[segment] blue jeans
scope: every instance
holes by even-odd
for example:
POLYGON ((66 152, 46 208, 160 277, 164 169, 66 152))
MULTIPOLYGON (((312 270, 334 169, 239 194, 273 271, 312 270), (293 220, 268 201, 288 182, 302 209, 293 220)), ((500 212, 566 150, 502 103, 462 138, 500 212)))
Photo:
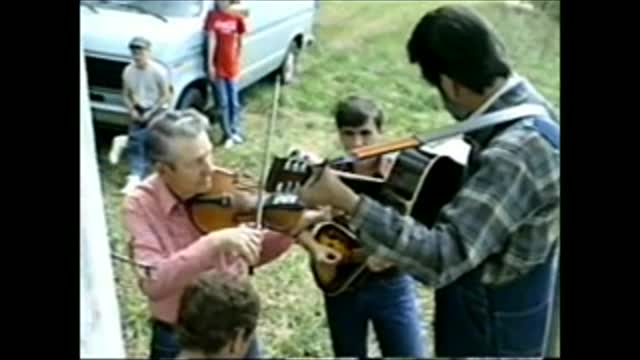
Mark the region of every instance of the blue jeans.
POLYGON ((236 81, 228 79, 216 78, 213 85, 217 95, 218 107, 222 114, 222 128, 225 138, 229 138, 233 135, 240 135, 240 114, 241 108, 239 100, 239 94, 238 85, 236 81))
POLYGON ((413 279, 406 274, 399 274, 389 278, 371 278, 360 288, 354 291, 349 291, 334 297, 325 296, 325 306, 335 357, 367 357, 367 335, 368 321, 372 322, 383 357, 407 357, 422 358, 427 357, 426 350, 426 340, 422 335, 422 322, 415 291, 413 279))
POLYGON ((505 285, 497 286, 488 286, 481 283, 482 272, 480 267, 464 275, 453 283, 436 291, 435 335, 435 355, 439 357, 542 357, 548 318, 548 311, 552 301, 551 284, 553 255, 548 260, 521 277, 505 285))
MULTIPOLYGON (((152 321, 152 331, 151 344, 150 359, 174 359, 180 354, 181 349, 177 341, 175 332, 171 326, 161 322, 152 321)), ((246 358, 253 359, 263 357, 257 338, 255 335, 251 343, 246 358)))
POLYGON ((146 176, 150 169, 150 161, 147 154, 146 145, 148 133, 146 128, 138 123, 133 122, 129 125, 128 144, 129 170, 132 175, 136 175, 142 178, 146 176))

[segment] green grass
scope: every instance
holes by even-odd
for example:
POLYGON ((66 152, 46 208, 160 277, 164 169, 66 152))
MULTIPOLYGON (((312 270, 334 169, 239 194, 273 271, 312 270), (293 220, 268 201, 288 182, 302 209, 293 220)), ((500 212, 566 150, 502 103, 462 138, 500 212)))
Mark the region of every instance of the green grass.
MULTIPOLYGON (((372 97, 382 105, 387 114, 386 135, 390 137, 407 136, 451 123, 451 119, 443 110, 436 92, 425 85, 417 68, 408 64, 404 47, 411 29, 427 9, 438 6, 440 2, 423 1, 357 2, 322 2, 317 45, 304 55, 302 82, 282 89, 282 98, 272 148, 275 154, 282 154, 291 146, 296 145, 330 156, 337 154, 338 145, 330 115, 336 101, 349 94, 360 94, 372 97)), ((268 355, 293 357, 310 356, 327 357, 332 356, 321 293, 316 289, 308 269, 306 254, 298 248, 294 248, 280 260, 265 266, 255 274, 255 284, 262 296, 264 309, 258 330, 268 355)), ((545 15, 518 11, 493 2, 476 6, 495 26, 507 45, 512 62, 519 73, 526 76, 559 108, 559 25, 545 15)), ((217 162, 224 166, 257 175, 265 139, 264 130, 271 106, 273 91, 272 83, 265 81, 246 91, 246 109, 245 126, 249 142, 241 147, 216 152, 217 162)), ((148 312, 145 298, 138 289, 133 272, 129 267, 116 262, 115 267, 123 328, 129 357, 146 357, 149 343, 148 312)), ((110 237, 114 252, 125 253, 127 237, 123 228, 120 210, 122 198, 117 190, 123 185, 126 172, 124 165, 114 167, 106 163, 108 138, 102 136, 99 150, 110 237)), ((420 286, 420 302, 424 312, 425 326, 430 326, 434 310, 431 291, 420 286)))

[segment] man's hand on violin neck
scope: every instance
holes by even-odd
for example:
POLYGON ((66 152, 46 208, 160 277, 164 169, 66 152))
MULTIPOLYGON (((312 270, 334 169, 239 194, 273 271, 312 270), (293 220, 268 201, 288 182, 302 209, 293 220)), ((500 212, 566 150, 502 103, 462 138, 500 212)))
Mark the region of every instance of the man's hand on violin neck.
POLYGON ((255 265, 259 260, 264 231, 259 229, 246 226, 240 226, 233 228, 228 228, 210 233, 207 238, 212 246, 214 253, 221 251, 239 256, 245 260, 250 265, 255 265))
POLYGON ((324 167, 314 169, 314 173, 304 185, 300 189, 298 194, 303 202, 310 207, 323 206, 327 205, 340 210, 344 211, 348 214, 353 214, 359 201, 359 196, 341 181, 332 169, 328 167, 324 167))

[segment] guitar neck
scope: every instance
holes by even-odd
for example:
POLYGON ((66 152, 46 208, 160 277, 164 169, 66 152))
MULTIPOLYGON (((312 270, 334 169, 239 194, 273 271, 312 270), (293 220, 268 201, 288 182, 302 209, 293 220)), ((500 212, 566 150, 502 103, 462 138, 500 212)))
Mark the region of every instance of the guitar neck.
POLYGON ((357 174, 345 171, 339 170, 333 170, 333 172, 341 178, 343 179, 354 180, 373 183, 380 184, 384 183, 385 180, 381 178, 370 176, 357 174))

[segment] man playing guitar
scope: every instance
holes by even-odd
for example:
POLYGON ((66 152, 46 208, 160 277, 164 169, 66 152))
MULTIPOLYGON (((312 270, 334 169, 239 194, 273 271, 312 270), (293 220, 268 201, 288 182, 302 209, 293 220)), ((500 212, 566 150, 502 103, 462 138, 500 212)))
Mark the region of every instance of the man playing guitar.
POLYGON ((559 131, 553 110, 529 82, 514 73, 505 59, 502 44, 485 20, 468 8, 460 6, 443 6, 426 14, 416 26, 407 44, 409 61, 419 65, 423 78, 438 90, 449 113, 459 121, 472 121, 477 117, 510 109, 522 108, 521 104, 534 104, 540 111, 533 115, 517 115, 509 122, 468 133, 466 137, 472 148, 460 190, 441 208, 433 225, 427 226, 415 219, 421 214, 402 215, 395 209, 365 195, 359 195, 341 181, 334 170, 321 166, 297 193, 308 206, 329 206, 346 212, 350 216, 349 227, 355 231, 357 239, 371 252, 393 262, 411 273, 424 284, 436 288, 435 355, 439 357, 506 356, 538 357, 543 355, 559 238, 559 131))
MULTIPOLYGON (((374 257, 367 257, 367 268, 371 271, 349 289, 334 296, 325 295, 325 306, 335 357, 367 357, 367 339, 369 320, 373 324, 383 357, 404 357, 421 358, 426 356, 425 347, 425 340, 422 335, 421 318, 413 281, 410 276, 400 271, 391 264, 374 257)), ((380 140, 384 115, 381 109, 371 100, 355 96, 351 96, 338 103, 335 112, 335 120, 342 146, 348 151, 358 147, 376 143, 380 140)), ((343 170, 366 176, 386 177, 393 160, 388 157, 377 157, 352 164, 343 170)))

